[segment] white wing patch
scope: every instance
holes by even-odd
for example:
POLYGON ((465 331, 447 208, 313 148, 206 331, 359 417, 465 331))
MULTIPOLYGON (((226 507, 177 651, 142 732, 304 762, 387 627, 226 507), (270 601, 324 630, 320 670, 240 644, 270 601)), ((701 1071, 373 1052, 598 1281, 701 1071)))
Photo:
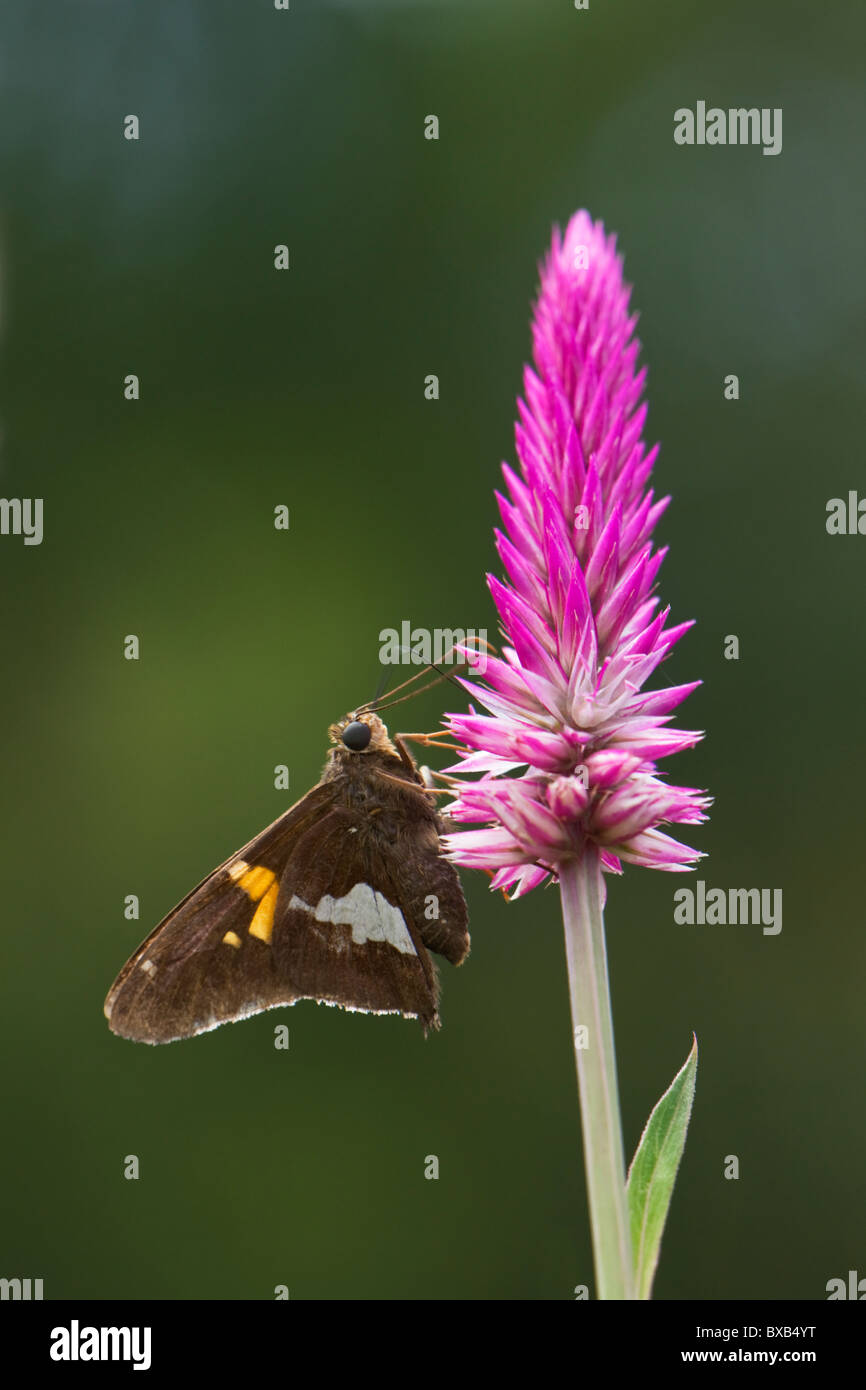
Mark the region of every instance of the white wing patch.
POLYGON ((337 899, 329 895, 322 896, 315 909, 294 894, 289 904, 289 909, 299 909, 311 914, 316 921, 351 926, 353 944, 363 944, 369 941, 386 942, 405 954, 417 955, 416 951, 401 911, 368 884, 358 882, 346 896, 337 899))

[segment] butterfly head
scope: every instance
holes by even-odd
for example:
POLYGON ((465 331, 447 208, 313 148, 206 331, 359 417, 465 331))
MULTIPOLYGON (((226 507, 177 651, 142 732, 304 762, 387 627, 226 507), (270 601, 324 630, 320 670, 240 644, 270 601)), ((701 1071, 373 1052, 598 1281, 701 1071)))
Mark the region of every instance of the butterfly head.
POLYGON ((387 728, 383 721, 372 711, 365 710, 359 713, 350 713, 329 728, 329 736, 341 753, 351 755, 361 755, 367 753, 387 753, 397 757, 396 750, 389 737, 387 728))

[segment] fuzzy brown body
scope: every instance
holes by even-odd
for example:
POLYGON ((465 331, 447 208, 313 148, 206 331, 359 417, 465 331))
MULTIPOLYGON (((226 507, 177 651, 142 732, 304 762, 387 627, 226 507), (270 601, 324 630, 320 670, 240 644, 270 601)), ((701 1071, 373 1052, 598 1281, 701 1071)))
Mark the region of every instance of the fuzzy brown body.
POLYGON ((333 744, 320 782, 274 823, 205 879, 146 939, 122 969, 104 1005, 111 1028, 122 1036, 151 1043, 173 1041, 272 1007, 313 999, 350 1009, 417 1017, 427 1029, 439 1026, 437 972, 428 952, 433 950, 458 965, 468 953, 467 910, 456 871, 441 855, 442 820, 400 736, 393 744, 383 723, 374 713, 348 716, 329 730, 333 744), (369 725, 369 745, 354 751, 341 741, 347 728, 369 725))

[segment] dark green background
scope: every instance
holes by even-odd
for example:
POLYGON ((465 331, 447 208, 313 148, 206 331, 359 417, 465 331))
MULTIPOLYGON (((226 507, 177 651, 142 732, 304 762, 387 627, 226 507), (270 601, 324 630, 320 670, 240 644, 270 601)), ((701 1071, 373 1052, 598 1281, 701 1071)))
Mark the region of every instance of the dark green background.
MULTIPOLYGON (((700 874, 710 886, 784 888, 784 928, 675 926, 672 893, 687 880, 633 868, 610 886, 607 919, 627 1149, 698 1034, 701 1050, 696 1107, 656 1282, 658 1298, 824 1298, 827 1279, 866 1267, 863 982, 864 538, 826 535, 826 500, 866 486, 857 391, 862 385, 862 27, 857 3, 590 3, 312 4, 277 14, 268 1, 18 4, 5 5, 0 34, 3 311, 1 492, 46 499, 43 546, 0 539, 4 796, 2 1274, 44 1278, 46 1297, 268 1298, 284 1282, 294 1298, 564 1298, 592 1279, 561 928, 554 891, 510 905, 467 874, 474 950, 464 970, 443 967, 443 1032, 426 1042, 416 1025, 303 1005, 160 1050, 111 1036, 101 1013, 106 987, 139 938, 204 874, 285 807, 272 768, 290 765, 293 800, 319 775, 327 722, 374 692, 381 627, 496 625, 487 590, 499 459, 513 459, 512 426, 537 272, 553 224, 583 205, 620 235, 649 371, 649 438, 663 441, 655 485, 675 498, 658 534, 670 548, 660 587, 676 618, 699 620, 664 670, 669 680, 705 679, 679 721, 709 731, 704 745, 670 764, 673 777, 716 795, 700 874), (672 112, 697 103, 784 108, 784 149, 675 147, 672 112), (273 245, 290 245, 291 271, 274 272, 273 245), (272 529, 274 504, 291 507, 289 534, 272 529), (122 659, 124 634, 141 636, 140 662, 122 659), (126 373, 140 374, 141 402, 123 401, 126 373), (123 920, 125 894, 140 894, 141 922, 123 920), (291 1051, 272 1048, 279 1019, 291 1025, 291 1051), (726 373, 740 374, 741 400, 723 401, 726 373), (121 138, 128 112, 142 121, 137 145, 121 138), (423 400, 423 377, 440 375, 441 400, 423 400), (740 662, 722 659, 727 633, 740 635, 740 662), (442 121, 438 144, 422 138, 428 112, 442 121), (140 1156, 141 1180, 123 1180, 126 1154, 140 1156), (723 1180, 727 1154, 740 1156, 740 1181, 723 1180), (440 1181, 422 1177, 428 1153, 440 1156, 440 1181)), ((431 727, 458 698, 449 688, 400 711, 397 727, 431 727)))

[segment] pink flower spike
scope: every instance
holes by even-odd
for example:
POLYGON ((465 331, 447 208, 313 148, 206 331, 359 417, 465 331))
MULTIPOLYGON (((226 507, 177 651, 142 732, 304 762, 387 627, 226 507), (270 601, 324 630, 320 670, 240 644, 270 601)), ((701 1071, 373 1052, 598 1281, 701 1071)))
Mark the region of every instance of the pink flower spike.
POLYGON ((505 530, 495 536, 506 579, 488 578, 504 636, 504 647, 462 683, 487 714, 449 714, 445 724, 463 751, 450 773, 480 779, 463 783, 447 813, 454 829, 447 841, 450 858, 493 874, 492 886, 523 895, 593 846, 602 871, 619 874, 625 861, 673 872, 693 867, 700 854, 661 832, 663 823, 699 823, 710 800, 694 789, 669 786, 657 777, 656 761, 695 745, 702 733, 664 727, 699 681, 649 691, 642 688, 691 624, 666 627, 668 611, 659 609, 656 584, 665 549, 653 548, 653 530, 671 499, 656 498, 649 485, 658 450, 642 439, 646 415, 635 323, 613 238, 585 212, 577 212, 562 234, 556 229, 541 272, 532 328, 533 366, 525 368, 515 436, 520 472, 502 465, 508 496, 497 496, 505 530))

